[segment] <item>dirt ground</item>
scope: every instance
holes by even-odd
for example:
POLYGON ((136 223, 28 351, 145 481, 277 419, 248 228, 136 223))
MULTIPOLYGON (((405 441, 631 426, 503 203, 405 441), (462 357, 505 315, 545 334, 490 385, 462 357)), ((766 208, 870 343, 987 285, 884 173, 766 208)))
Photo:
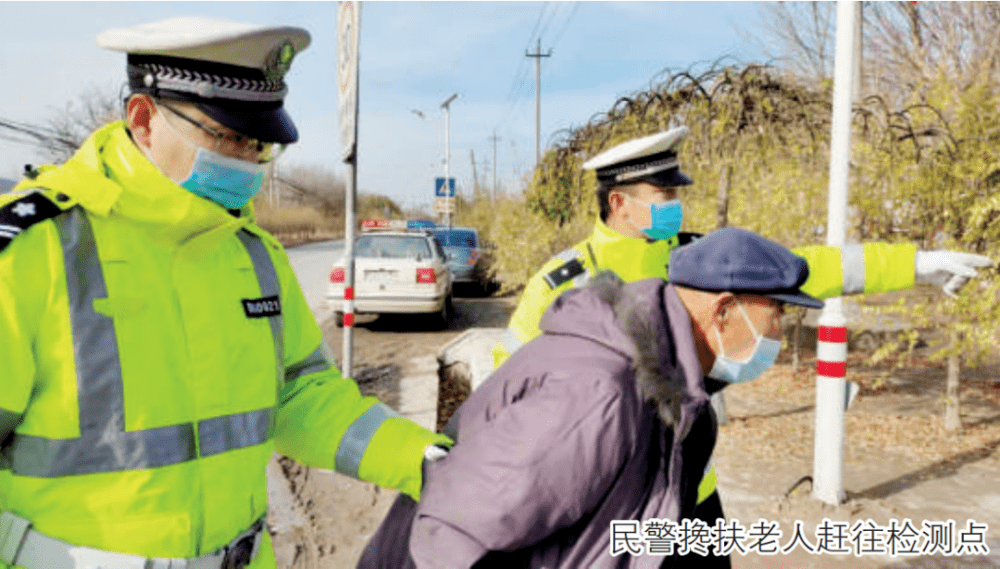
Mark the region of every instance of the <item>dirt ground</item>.
MULTIPOLYGON (((960 530, 969 519, 990 525, 987 542, 994 552, 989 556, 856 557, 852 555, 814 555, 799 549, 787 555, 733 554, 735 569, 765 567, 952 568, 1000 567, 1000 487, 1000 364, 963 371, 962 408, 963 431, 948 434, 942 428, 945 364, 927 360, 928 349, 919 350, 904 370, 893 370, 891 360, 876 367, 868 366, 864 354, 851 353, 847 379, 858 383, 862 389, 846 415, 843 476, 847 502, 835 508, 811 499, 809 480, 794 485, 812 472, 815 389, 815 350, 805 346, 799 371, 793 373, 787 349, 776 366, 759 380, 725 390, 730 421, 721 427, 714 456, 725 513, 748 526, 760 518, 781 523, 786 543, 797 520, 812 528, 825 519, 851 522, 870 519, 880 525, 909 517, 919 529, 921 521, 954 521, 960 530)), ((300 507, 307 515, 311 526, 305 536, 274 538, 280 568, 351 568, 397 494, 329 472, 304 468, 286 460, 284 467, 300 507)), ((411 319, 381 319, 356 327, 355 348, 357 375, 363 390, 393 404, 398 404, 396 384, 410 358, 436 354, 440 347, 471 326, 504 326, 513 307, 512 299, 467 298, 456 301, 457 318, 446 331, 418 329, 411 319)), ((445 385, 442 394, 444 412, 450 412, 466 394, 459 385, 445 385)), ((323 328, 335 353, 341 353, 341 331, 328 320, 323 328)))

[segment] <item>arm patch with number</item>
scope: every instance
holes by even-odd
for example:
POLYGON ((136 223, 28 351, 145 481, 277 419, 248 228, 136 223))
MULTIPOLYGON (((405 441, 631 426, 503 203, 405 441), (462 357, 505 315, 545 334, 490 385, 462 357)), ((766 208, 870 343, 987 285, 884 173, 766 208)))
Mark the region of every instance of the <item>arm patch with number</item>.
POLYGON ((572 259, 544 276, 544 280, 553 290, 567 281, 585 272, 585 269, 579 259, 572 259))

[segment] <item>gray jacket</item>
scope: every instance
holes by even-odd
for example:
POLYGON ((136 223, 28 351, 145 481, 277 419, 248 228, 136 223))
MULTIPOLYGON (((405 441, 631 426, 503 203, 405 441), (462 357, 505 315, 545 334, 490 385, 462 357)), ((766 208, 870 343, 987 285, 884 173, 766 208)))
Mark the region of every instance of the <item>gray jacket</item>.
MULTIPOLYGON (((586 287, 569 291, 549 307, 541 322, 543 334, 519 350, 461 405, 450 425, 457 425, 457 443, 445 459, 429 465, 421 500, 409 530, 410 560, 377 563, 369 566, 414 566, 419 568, 516 567, 549 568, 658 568, 664 557, 610 555, 611 521, 690 518, 696 503, 697 489, 715 443, 716 429, 692 337, 689 317, 673 287, 657 278, 624 285, 618 277, 605 272, 586 287)), ((366 553, 385 555, 401 543, 385 532, 385 524, 366 553)), ((385 523, 394 524, 391 518, 408 510, 394 507, 385 523)))

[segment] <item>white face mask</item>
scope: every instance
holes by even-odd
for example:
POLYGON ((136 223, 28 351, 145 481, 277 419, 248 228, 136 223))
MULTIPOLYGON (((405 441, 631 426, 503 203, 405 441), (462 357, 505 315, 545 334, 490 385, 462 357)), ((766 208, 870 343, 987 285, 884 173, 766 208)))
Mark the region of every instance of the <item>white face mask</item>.
POLYGON ((708 377, 729 383, 741 383, 751 381, 773 366, 780 351, 782 342, 758 334, 740 302, 737 300, 737 306, 756 338, 756 342, 753 352, 746 360, 740 361, 727 357, 718 328, 713 326, 722 354, 718 355, 708 377))

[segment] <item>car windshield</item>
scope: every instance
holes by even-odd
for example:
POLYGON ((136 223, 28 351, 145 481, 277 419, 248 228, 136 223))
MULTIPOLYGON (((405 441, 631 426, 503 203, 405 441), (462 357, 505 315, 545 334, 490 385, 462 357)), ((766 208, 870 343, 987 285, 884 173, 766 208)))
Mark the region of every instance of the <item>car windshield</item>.
POLYGON ((445 230, 434 231, 434 235, 443 246, 455 246, 469 248, 477 248, 477 236, 474 231, 468 230, 452 229, 451 231, 445 230))
POLYGON ((425 259, 431 257, 431 251, 427 239, 419 236, 389 235, 370 235, 360 237, 356 242, 355 255, 359 258, 394 258, 401 259, 418 257, 425 259))

